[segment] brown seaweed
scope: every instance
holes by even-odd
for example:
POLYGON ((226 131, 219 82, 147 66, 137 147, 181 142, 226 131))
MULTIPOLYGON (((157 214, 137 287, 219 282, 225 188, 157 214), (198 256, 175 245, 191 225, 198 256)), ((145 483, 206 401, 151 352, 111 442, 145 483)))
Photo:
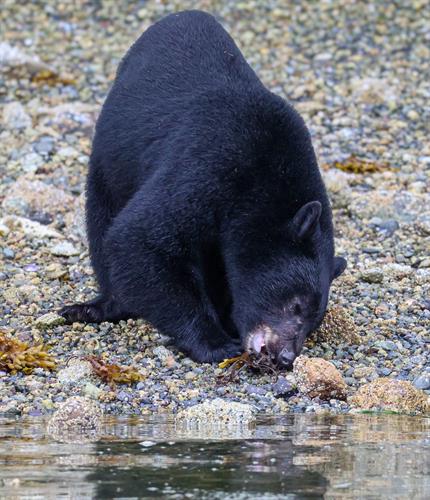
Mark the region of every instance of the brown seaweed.
POLYGON ((117 383, 130 384, 141 381, 143 377, 139 371, 132 367, 122 366, 115 364, 111 364, 107 363, 99 357, 95 356, 86 356, 84 359, 90 363, 95 374, 105 382, 111 385, 117 383))
POLYGON ((232 382, 238 375, 242 369, 247 368, 262 373, 269 373, 274 375, 278 374, 279 370, 278 366, 273 361, 269 354, 264 351, 262 351, 258 356, 252 353, 246 352, 237 357, 226 359, 219 364, 219 368, 225 369, 227 370, 218 376, 218 383, 232 382))
POLYGON ((57 367, 54 358, 47 352, 47 348, 42 344, 31 346, 27 343, 11 337, 7 337, 5 332, 0 331, 0 370, 15 374, 20 371, 26 374, 31 374, 35 368, 42 368, 48 370, 53 370, 57 367))

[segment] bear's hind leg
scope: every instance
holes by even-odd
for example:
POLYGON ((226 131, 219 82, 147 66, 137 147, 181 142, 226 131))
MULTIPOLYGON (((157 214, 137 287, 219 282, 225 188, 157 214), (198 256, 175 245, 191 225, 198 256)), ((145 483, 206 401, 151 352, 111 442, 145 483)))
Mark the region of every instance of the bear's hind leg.
POLYGON ((87 197, 86 208, 87 230, 91 263, 95 272, 100 291, 99 296, 87 302, 64 306, 58 313, 65 318, 67 323, 82 322, 99 323, 103 321, 116 321, 130 317, 118 307, 112 296, 108 270, 103 248, 105 235, 116 214, 113 203, 104 187, 103 179, 97 168, 97 164, 91 163, 87 184, 87 197))

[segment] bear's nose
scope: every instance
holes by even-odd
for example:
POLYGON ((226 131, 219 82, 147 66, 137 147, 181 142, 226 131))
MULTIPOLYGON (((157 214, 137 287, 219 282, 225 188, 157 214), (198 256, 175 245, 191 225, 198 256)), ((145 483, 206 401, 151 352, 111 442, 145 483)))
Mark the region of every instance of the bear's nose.
POLYGON ((296 356, 294 352, 287 349, 283 349, 280 353, 278 359, 281 365, 287 368, 291 368, 296 357, 296 356))

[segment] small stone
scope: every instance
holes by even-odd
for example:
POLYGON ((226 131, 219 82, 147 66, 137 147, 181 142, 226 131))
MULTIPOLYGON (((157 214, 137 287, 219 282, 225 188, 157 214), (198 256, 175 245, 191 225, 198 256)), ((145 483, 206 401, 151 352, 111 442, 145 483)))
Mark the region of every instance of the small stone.
POLYGON ((58 381, 62 384, 74 384, 83 380, 87 379, 93 375, 93 370, 91 364, 87 361, 77 358, 71 358, 66 367, 58 371, 57 375, 58 381))
POLYGON ((430 389, 430 374, 425 374, 418 377, 414 380, 413 384, 416 389, 425 390, 430 389))
POLYGON ((356 78, 351 81, 351 89, 353 98, 360 102, 367 104, 376 105, 386 104, 389 108, 397 104, 397 93, 387 80, 383 79, 373 78, 356 78))
POLYGON ((139 443, 142 447, 146 448, 154 446, 156 443, 156 442, 148 440, 144 441, 143 441, 139 443))
POLYGON ((65 320, 63 317, 58 315, 58 314, 50 312, 38 318, 35 322, 35 326, 42 330, 48 329, 60 325, 64 324, 65 320))
POLYGON ((8 259, 13 259, 15 256, 15 252, 10 248, 7 247, 3 249, 3 255, 8 259))
POLYGON ((347 386, 340 373, 333 364, 321 358, 309 358, 302 355, 295 359, 293 366, 293 373, 296 377, 297 382, 297 386, 300 392, 312 398, 318 397, 323 400, 338 399, 342 400, 346 398, 347 386))
POLYGON ((284 377, 282 376, 278 376, 278 378, 275 384, 273 384, 272 389, 273 394, 278 397, 288 395, 288 394, 293 392, 294 388, 292 384, 284 377))
POLYGON ((393 411, 401 413, 428 413, 430 409, 427 395, 413 386, 409 381, 384 378, 380 378, 360 387, 356 394, 349 401, 352 405, 361 409, 370 410, 376 410, 393 411))
POLYGON ((53 404, 52 400, 48 399, 43 399, 42 402, 43 407, 47 409, 48 410, 52 410, 54 408, 54 404, 53 404))
POLYGON ((24 234, 30 238, 41 239, 49 239, 53 238, 60 239, 64 237, 57 231, 47 226, 26 218, 17 216, 7 216, 0 220, 10 228, 17 230, 21 230, 24 234))
POLYGON ((5 224, 4 219, 0 219, 0 236, 3 237, 7 236, 10 232, 10 231, 9 227, 5 224))
POLYGON ((39 167, 43 164, 43 158, 38 154, 34 152, 32 152, 23 156, 20 160, 21 166, 24 172, 29 173, 35 173, 39 167))
POLYGON ((58 279, 63 277, 67 275, 69 273, 68 272, 67 268, 58 263, 53 263, 48 265, 45 269, 46 274, 47 278, 52 279, 58 279))
POLYGON ((164 346, 161 345, 154 348, 153 351, 154 355, 158 357, 164 366, 165 365, 169 363, 170 363, 172 356, 173 358, 173 352, 168 349, 164 346))
POLYGON ((375 346, 378 347, 379 347, 387 351, 399 350, 398 349, 398 347, 396 343, 388 340, 389 341, 381 341, 375 342, 375 346))
POLYGON ((47 70, 52 72, 52 69, 44 63, 40 61, 39 57, 35 55, 29 55, 19 48, 13 46, 6 42, 0 42, 0 67, 5 69, 12 68, 24 67, 31 73, 47 70))
POLYGON ((366 282, 371 283, 382 283, 384 277, 383 273, 380 269, 374 268, 370 269, 368 269, 362 272, 361 275, 361 279, 366 282))
POLYGON ((148 15, 148 13, 147 9, 143 8, 140 8, 137 12, 137 17, 140 19, 145 19, 148 15))
POLYGON ((384 367, 379 370, 379 374, 382 376, 387 377, 392 371, 391 369, 387 367, 384 367))
POLYGON ((80 251, 71 243, 67 241, 65 241, 57 244, 52 247, 51 247, 50 251, 53 255, 58 256, 62 256, 69 257, 77 255, 81 254, 80 253, 80 251))
POLYGON ((36 152, 43 155, 44 154, 48 154, 52 152, 54 145, 54 141, 53 137, 49 136, 42 136, 42 137, 38 139, 38 141, 33 144, 33 146, 36 152))
POLYGON ((261 387, 250 384, 245 384, 244 389, 248 394, 265 395, 267 392, 267 390, 261 387))
POLYGON ((372 367, 363 366, 361 367, 356 367, 354 370, 354 377, 357 379, 365 378, 368 377, 373 374, 374 370, 372 367))
POLYGON ((376 223, 372 224, 372 221, 369 222, 373 225, 376 226, 377 229, 387 237, 392 236, 395 232, 395 231, 399 229, 399 224, 396 220, 392 219, 388 219, 386 220, 380 220, 376 223))
POLYGON ((119 393, 118 391, 117 398, 118 400, 123 402, 128 400, 129 399, 131 395, 128 393, 124 391, 120 391, 119 393))
POLYGON ((332 168, 324 172, 324 179, 326 187, 331 193, 336 193, 343 192, 349 189, 348 174, 337 169, 332 168))
POLYGON ((24 129, 30 127, 32 123, 30 116, 26 112, 24 108, 21 103, 17 102, 12 102, 4 105, 3 112, 3 123, 5 127, 10 129, 17 130, 24 129))

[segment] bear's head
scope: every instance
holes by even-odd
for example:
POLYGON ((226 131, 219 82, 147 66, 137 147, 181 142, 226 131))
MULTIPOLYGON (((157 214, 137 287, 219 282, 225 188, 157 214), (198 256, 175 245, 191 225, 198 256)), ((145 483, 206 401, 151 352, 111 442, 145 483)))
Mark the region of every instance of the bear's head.
POLYGON ((331 282, 345 270, 346 262, 343 258, 334 256, 334 246, 330 215, 325 221, 321 220, 322 204, 318 201, 311 201, 300 208, 288 224, 287 236, 280 245, 275 245, 271 254, 259 271, 252 295, 247 303, 245 346, 249 352, 259 353, 264 349, 278 365, 290 369, 294 360, 300 354, 306 339, 321 323, 326 310, 331 282))

